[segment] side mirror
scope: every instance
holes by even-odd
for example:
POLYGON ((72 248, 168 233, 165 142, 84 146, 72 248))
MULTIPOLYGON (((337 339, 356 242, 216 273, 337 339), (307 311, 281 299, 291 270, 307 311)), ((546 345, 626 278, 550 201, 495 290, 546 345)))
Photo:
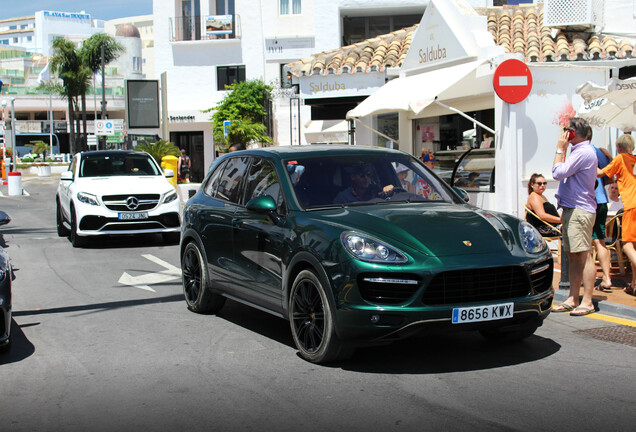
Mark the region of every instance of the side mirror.
POLYGON ((61 173, 60 178, 62 180, 72 181, 73 179, 73 172, 71 171, 65 171, 61 173))
POLYGON ((250 200, 246 205, 247 210, 252 211, 260 213, 276 212, 276 203, 272 197, 268 195, 261 195, 250 200))
POLYGON ((164 176, 167 178, 171 178, 175 175, 173 170, 169 169, 165 168, 167 169, 164 169, 164 176))
POLYGON ((10 216, 5 212, 4 211, 0 211, 0 225, 4 225, 9 223, 11 220, 10 216))
POLYGON ((250 200, 246 205, 246 209, 261 214, 267 214, 274 224, 277 224, 280 220, 280 219, 276 212, 277 206, 275 200, 271 196, 267 195, 261 195, 263 196, 256 197, 250 200))
POLYGON ((470 196, 469 198, 469 194, 463 189, 455 186, 452 187, 453 191, 462 199, 466 202, 469 202, 470 196))

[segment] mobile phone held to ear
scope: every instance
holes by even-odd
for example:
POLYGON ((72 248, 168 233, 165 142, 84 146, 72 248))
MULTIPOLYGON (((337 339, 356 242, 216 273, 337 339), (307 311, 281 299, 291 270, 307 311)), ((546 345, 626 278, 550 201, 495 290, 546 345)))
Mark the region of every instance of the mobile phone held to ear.
POLYGON ((572 140, 575 136, 576 135, 574 130, 570 129, 566 129, 566 130, 568 133, 568 141, 572 140))

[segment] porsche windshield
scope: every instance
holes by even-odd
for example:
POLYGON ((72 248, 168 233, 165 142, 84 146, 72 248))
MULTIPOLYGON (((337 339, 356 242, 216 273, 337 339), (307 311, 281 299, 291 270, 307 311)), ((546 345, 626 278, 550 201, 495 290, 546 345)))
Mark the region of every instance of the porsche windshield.
POLYGON ((296 196, 304 208, 311 208, 389 202, 422 202, 439 201, 454 202, 453 196, 439 179, 414 158, 397 155, 393 156, 355 155, 356 156, 321 158, 312 158, 289 160, 285 162, 296 196))

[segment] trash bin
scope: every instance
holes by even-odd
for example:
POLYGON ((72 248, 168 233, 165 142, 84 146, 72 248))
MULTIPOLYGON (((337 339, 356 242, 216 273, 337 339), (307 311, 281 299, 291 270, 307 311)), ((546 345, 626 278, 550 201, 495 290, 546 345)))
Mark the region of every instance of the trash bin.
POLYGON ((18 195, 22 195, 22 184, 21 186, 22 181, 20 172, 8 172, 8 194, 11 196, 18 195))

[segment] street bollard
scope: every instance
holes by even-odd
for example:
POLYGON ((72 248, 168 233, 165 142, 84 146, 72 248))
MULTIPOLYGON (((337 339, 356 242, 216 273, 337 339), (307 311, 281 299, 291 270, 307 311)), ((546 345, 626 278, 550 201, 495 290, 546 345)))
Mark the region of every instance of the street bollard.
POLYGON ((14 171, 16 172, 8 172, 8 195, 13 196, 18 195, 22 195, 22 180, 20 172, 14 171))

